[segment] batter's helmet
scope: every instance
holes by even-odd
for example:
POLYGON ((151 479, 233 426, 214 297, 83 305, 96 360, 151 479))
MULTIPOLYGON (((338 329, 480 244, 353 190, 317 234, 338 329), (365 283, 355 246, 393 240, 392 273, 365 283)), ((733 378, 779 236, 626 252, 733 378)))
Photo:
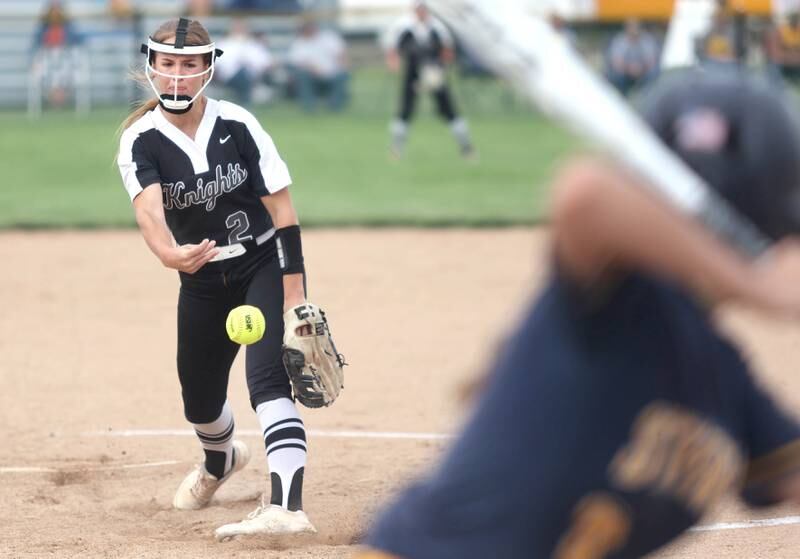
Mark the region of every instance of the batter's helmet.
POLYGON ((663 77, 643 98, 643 113, 645 118, 665 143, 714 188, 766 235, 775 240, 800 231, 800 129, 798 118, 785 95, 741 73, 692 70, 663 77))

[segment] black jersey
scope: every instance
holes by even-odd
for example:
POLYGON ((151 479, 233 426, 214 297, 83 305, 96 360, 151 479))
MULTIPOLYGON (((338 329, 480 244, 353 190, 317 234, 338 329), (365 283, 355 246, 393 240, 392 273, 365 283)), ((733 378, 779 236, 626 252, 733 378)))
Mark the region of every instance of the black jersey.
POLYGON ((251 113, 239 106, 228 102, 208 99, 204 115, 193 140, 167 120, 159 107, 143 115, 122 134, 118 163, 125 187, 132 200, 144 189, 156 184, 161 185, 166 222, 178 244, 197 243, 206 238, 213 240, 220 246, 256 239, 262 242, 275 232, 269 215, 260 198, 283 189, 291 183, 290 175, 271 138, 251 113))
POLYGON ((408 64, 414 65, 426 62, 439 62, 443 48, 452 48, 453 44, 452 36, 443 23, 431 15, 424 22, 414 17, 404 18, 394 27, 388 38, 389 46, 397 50, 406 60, 408 64))

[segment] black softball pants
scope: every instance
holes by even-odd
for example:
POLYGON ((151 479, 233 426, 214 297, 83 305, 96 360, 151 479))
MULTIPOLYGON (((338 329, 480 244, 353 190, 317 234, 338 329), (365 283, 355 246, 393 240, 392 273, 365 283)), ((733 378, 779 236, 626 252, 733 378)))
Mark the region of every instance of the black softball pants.
MULTIPOLYGON (((419 79, 419 71, 417 67, 413 65, 406 68, 403 78, 401 93, 401 103, 399 117, 402 121, 408 123, 413 116, 418 95, 417 86, 419 79)), ((458 113, 447 83, 445 82, 441 87, 432 92, 436 106, 439 115, 448 122, 451 122, 458 117, 458 113)))
POLYGON ((181 273, 181 284, 178 303, 178 332, 177 363, 186 419, 192 423, 208 423, 219 417, 227 395, 229 372, 240 346, 228 338, 225 325, 228 312, 234 307, 244 304, 257 306, 265 316, 266 326, 264 337, 258 342, 246 347, 246 375, 251 404, 254 409, 261 403, 283 397, 291 397, 290 383, 281 358, 283 331, 283 287, 282 274, 277 260, 274 239, 261 246, 251 248, 243 255, 227 261, 209 263, 194 275, 181 273))

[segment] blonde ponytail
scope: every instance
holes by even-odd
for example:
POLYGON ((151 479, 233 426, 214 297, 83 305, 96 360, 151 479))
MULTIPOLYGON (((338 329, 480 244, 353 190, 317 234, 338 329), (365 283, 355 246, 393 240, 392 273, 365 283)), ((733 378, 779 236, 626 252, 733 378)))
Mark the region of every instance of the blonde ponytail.
POLYGON ((128 115, 119 128, 118 135, 120 135, 136 121, 148 112, 154 109, 159 103, 158 99, 154 98, 145 100, 141 103, 128 115))

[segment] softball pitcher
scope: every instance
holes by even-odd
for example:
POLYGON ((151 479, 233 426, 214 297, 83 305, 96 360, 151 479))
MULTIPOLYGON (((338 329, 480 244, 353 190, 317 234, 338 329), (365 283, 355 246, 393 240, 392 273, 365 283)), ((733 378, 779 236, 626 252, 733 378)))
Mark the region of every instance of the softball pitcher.
POLYGON ((173 500, 175 509, 190 510, 207 507, 218 487, 247 465, 250 455, 247 445, 234 439, 234 420, 227 398, 228 375, 239 346, 228 338, 224 324, 229 310, 243 303, 259 307, 267 318, 266 336, 246 349, 246 374, 251 403, 263 431, 271 484, 271 497, 246 519, 215 530, 219 540, 239 535, 314 532, 314 528, 303 510, 302 490, 306 461, 306 433, 294 399, 313 408, 331 404, 341 390, 343 361, 333 346, 323 311, 306 301, 300 228, 289 190, 290 175, 273 142, 253 115, 235 104, 206 97, 203 92, 213 76, 215 61, 221 54, 200 22, 183 19, 164 22, 141 48, 145 58, 145 77, 157 96, 136 110, 123 124, 118 161, 123 183, 132 201, 139 229, 151 251, 163 264, 179 272, 177 364, 185 416, 194 428, 206 458, 180 483, 173 500))
POLYGON ((800 499, 800 427, 756 383, 743 355, 715 326, 711 310, 729 302, 746 305, 772 315, 800 319, 800 243, 790 236, 800 234, 800 137, 794 112, 774 94, 738 75, 690 74, 654 93, 645 113, 663 141, 777 244, 766 257, 753 263, 656 196, 631 172, 603 159, 574 162, 557 180, 551 223, 555 273, 494 364, 471 418, 437 469, 405 491, 380 515, 365 541, 372 547, 361 558, 445 559, 496 558, 615 559, 642 557, 682 534, 728 492, 736 492, 754 506, 800 499))

